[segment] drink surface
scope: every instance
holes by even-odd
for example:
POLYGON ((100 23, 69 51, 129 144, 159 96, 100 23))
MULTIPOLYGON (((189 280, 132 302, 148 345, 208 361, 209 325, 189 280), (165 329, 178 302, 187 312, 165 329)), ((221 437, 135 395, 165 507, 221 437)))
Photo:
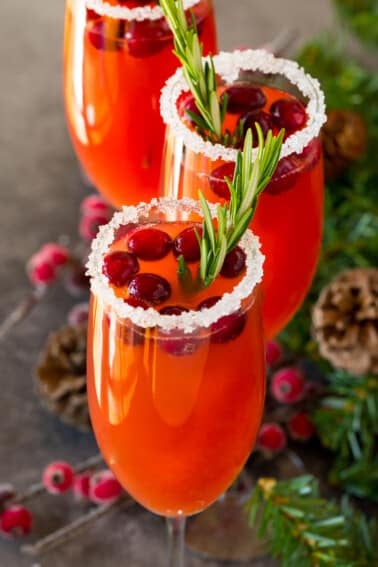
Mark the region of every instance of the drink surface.
MULTIPOLYGON (((293 154, 281 159, 274 177, 259 199, 251 228, 261 238, 263 252, 266 258, 264 266, 264 279, 262 284, 264 329, 267 339, 275 336, 288 322, 302 303, 314 275, 321 245, 323 210, 323 168, 320 141, 316 138, 299 154, 293 154)), ((209 202, 228 201, 229 193, 224 176, 232 178, 235 164, 218 159, 214 161, 201 153, 185 148, 185 153, 180 150, 182 141, 176 138, 172 128, 168 128, 166 139, 166 148, 164 182, 164 191, 166 195, 173 193, 179 197, 197 198, 199 188, 209 202), (175 179, 169 171, 177 171, 178 166, 180 173, 175 179)), ((271 110, 278 101, 287 101, 291 104, 297 105, 295 97, 277 88, 255 84, 240 86, 240 92, 247 91, 244 102, 239 100, 240 107, 247 106, 249 89, 261 92, 263 97, 251 111, 238 112, 238 105, 231 106, 232 112, 227 113, 223 127, 232 133, 238 131, 237 124, 242 125, 241 132, 248 126, 252 128, 256 140, 255 120, 261 125, 264 135, 270 127, 276 134, 280 130, 272 118, 271 110)), ((186 109, 193 110, 193 103, 188 95, 184 95, 177 101, 179 112, 189 129, 194 129, 186 114, 186 109)), ((234 145, 240 148, 241 140, 234 145)), ((286 135, 295 133, 289 130, 286 135)))
MULTIPOLYGON (((265 385, 264 368, 264 349, 257 287, 242 303, 240 310, 220 319, 208 327, 198 327, 187 334, 181 329, 142 328, 125 319, 119 319, 97 295, 92 295, 88 342, 88 394, 93 427, 102 453, 119 480, 135 499, 153 512, 167 516, 188 515, 202 510, 217 498, 234 480, 248 457, 253 445, 262 415, 265 385)), ((180 222, 151 226, 169 235, 173 242, 161 259, 147 260, 138 257, 138 275, 151 274, 164 278, 170 285, 170 295, 155 301, 155 309, 168 313, 170 307, 198 310, 204 302, 230 292, 244 278, 244 270, 218 277, 208 289, 192 289, 178 284, 175 250, 176 238, 192 225, 180 222)), ((151 306, 148 294, 136 294, 130 278, 125 286, 109 261, 105 271, 115 294, 137 306, 145 302, 151 306)), ((137 231, 132 226, 130 231, 116 239, 110 250, 110 257, 120 252, 134 250, 132 238, 137 231)), ((198 267, 198 260, 187 263, 194 275, 198 267)))
MULTIPOLYGON (((172 38, 164 19, 135 21, 120 20, 99 15, 94 11, 86 8, 85 0, 67 0, 64 49, 64 95, 69 132, 77 155, 88 176, 101 193, 115 206, 136 203, 156 196, 160 173, 164 134, 164 127, 159 112, 159 101, 160 91, 165 81, 179 64, 172 52, 173 46, 172 38)), ((201 0, 192 8, 206 52, 216 50, 214 15, 211 0, 201 0)), ((141 6, 141 2, 129 2, 130 8, 141 6)))

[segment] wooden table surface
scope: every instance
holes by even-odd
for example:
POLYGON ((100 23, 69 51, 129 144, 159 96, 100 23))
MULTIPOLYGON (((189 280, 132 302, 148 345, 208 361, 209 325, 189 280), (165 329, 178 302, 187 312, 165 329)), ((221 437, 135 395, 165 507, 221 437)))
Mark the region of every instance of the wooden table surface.
MULTIPOLYGON (((0 225, 1 237, 0 320, 30 290, 24 268, 27 260, 45 241, 54 241, 62 233, 76 238, 79 204, 85 193, 66 131, 61 92, 61 65, 64 0, 1 0, 0 35, 0 180, 1 188, 0 225)), ((49 332, 64 324, 67 310, 75 301, 57 288, 37 307, 23 324, 14 329, 0 344, 0 483, 9 481, 21 489, 38 480, 43 467, 52 460, 63 459, 75 463, 97 452, 96 446, 91 434, 82 434, 62 425, 43 410, 33 389, 32 372, 39 352, 49 332)), ((163 521, 137 507, 130 510, 118 510, 65 544, 36 559, 19 554, 20 543, 0 540, 0 567, 6 567, 101 567, 124 565, 136 567, 165 565, 165 538, 163 521)), ((260 46, 287 28, 296 28, 296 46, 323 28, 331 26, 333 18, 330 1, 276 0, 215 0, 218 22, 220 46, 226 49, 241 45, 260 46)), ((34 506, 38 532, 43 533, 59 526, 71 516, 73 505, 69 499, 59 501, 51 497, 34 506)), ((202 561, 189 556, 187 564, 191 567, 203 565, 214 567, 220 563, 202 561)), ((276 563, 266 561, 261 564, 267 567, 276 563)))

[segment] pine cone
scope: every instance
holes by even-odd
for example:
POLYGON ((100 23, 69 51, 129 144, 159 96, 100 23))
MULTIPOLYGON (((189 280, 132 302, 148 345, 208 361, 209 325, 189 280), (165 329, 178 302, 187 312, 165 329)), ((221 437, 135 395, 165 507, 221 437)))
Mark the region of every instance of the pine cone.
POLYGON ((367 140, 367 132, 365 124, 361 116, 355 112, 344 110, 332 110, 327 113, 327 121, 322 129, 323 154, 324 154, 325 175, 327 180, 332 180, 337 177, 362 155, 365 149, 367 140))
POLYGON ((66 326, 50 335, 40 358, 39 364, 36 370, 36 380, 38 389, 43 405, 53 413, 58 415, 63 421, 82 430, 90 430, 90 425, 86 389, 86 336, 87 326, 84 324, 76 327, 66 326))
POLYGON ((378 373, 378 268, 357 268, 339 274, 321 293, 313 311, 313 324, 314 334, 318 343, 320 354, 330 361, 335 368, 344 369, 355 375, 378 373))

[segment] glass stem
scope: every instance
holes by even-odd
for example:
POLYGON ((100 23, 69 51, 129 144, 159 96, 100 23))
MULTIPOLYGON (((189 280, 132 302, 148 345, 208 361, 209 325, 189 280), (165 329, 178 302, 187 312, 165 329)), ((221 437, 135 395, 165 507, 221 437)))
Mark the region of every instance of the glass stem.
POLYGON ((179 517, 167 518, 168 547, 168 567, 184 567, 184 540, 186 519, 185 516, 177 516, 179 517))

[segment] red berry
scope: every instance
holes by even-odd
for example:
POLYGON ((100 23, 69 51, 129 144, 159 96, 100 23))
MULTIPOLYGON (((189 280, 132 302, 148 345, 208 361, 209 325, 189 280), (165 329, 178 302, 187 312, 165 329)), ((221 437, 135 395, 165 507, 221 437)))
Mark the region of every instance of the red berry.
POLYGON ((279 342, 275 340, 271 340, 267 342, 266 347, 266 361, 268 366, 273 366, 277 364, 281 359, 283 355, 283 349, 279 342))
POLYGON ((199 261, 200 257, 200 249, 196 235, 195 229, 200 236, 202 236, 202 229, 199 225, 195 227, 190 227, 185 229, 177 235, 173 242, 173 252, 176 257, 182 255, 186 262, 194 262, 199 261))
POLYGON ((230 194, 228 186, 224 178, 227 177, 232 180, 234 173, 235 163, 231 162, 227 162, 218 167, 212 171, 209 177, 209 184, 212 191, 220 197, 224 199, 229 200, 230 198, 230 194))
POLYGON ((69 325, 74 326, 78 326, 88 321, 89 305, 87 302, 83 302, 76 305, 68 312, 67 318, 69 325))
POLYGON ((315 428, 312 422, 309 417, 306 413, 301 411, 293 415, 288 422, 287 425, 290 436, 295 440, 300 441, 307 441, 313 436, 315 432, 315 428))
POLYGON ((96 20, 88 20, 87 24, 88 36, 90 43, 97 49, 101 51, 116 51, 121 49, 121 42, 120 40, 123 33, 123 22, 115 19, 98 17, 96 20))
POLYGON ((165 19, 163 18, 156 20, 145 20, 139 21, 135 20, 128 23, 125 29, 124 38, 126 38, 128 50, 130 55, 136 58, 143 58, 150 57, 158 53, 172 42, 172 36, 169 27, 165 19))
POLYGON ((47 466, 43 472, 42 479, 42 483, 47 491, 52 494, 60 494, 66 492, 73 486, 74 478, 74 473, 72 467, 68 463, 61 461, 56 461, 47 466))
POLYGON ((83 199, 80 206, 81 213, 84 215, 91 215, 97 213, 101 213, 109 216, 109 221, 111 214, 111 209, 109 205, 104 198, 96 194, 92 194, 83 199))
POLYGON ((286 133, 291 133, 302 128, 305 124, 307 120, 306 110, 302 103, 295 99, 280 99, 271 104, 270 111, 275 125, 279 128, 285 128, 286 133))
POLYGON ((98 504, 109 504, 119 499, 123 491, 122 486, 111 471, 107 470, 97 471, 92 477, 90 481, 89 496, 90 500, 98 504))
POLYGON ((70 254, 67 248, 61 245, 54 243, 47 243, 40 248, 39 254, 48 262, 54 267, 58 267, 63 265, 67 263, 70 257, 70 254))
POLYGON ((128 286, 128 290, 131 297, 141 300, 153 305, 159 305, 168 299, 171 293, 171 287, 168 281, 164 278, 158 275, 150 273, 142 273, 133 277, 130 281, 128 286))
POLYGON ((168 305, 170 306, 166 306, 159 310, 162 315, 179 315, 183 313, 184 312, 188 312, 189 310, 185 307, 178 305, 168 305))
POLYGON ((240 120, 242 123, 244 136, 249 128, 252 130, 253 141, 253 145, 255 148, 258 144, 258 136, 256 126, 256 122, 260 125, 264 138, 265 138, 269 130, 273 128, 273 122, 271 117, 267 112, 261 111, 257 113, 249 113, 241 117, 240 120))
POLYGON ((27 268, 30 281, 37 286, 45 286, 50 284, 54 282, 56 278, 57 274, 56 269, 45 257, 38 252, 31 257, 28 264, 28 268, 27 268))
MULTIPOLYGON (((211 342, 218 344, 224 343, 237 338, 242 332, 246 323, 246 315, 240 311, 221 317, 215 322, 211 324, 211 342)), ((207 299, 200 303, 197 309, 200 310, 212 307, 216 303, 219 301, 220 297, 218 296, 207 298, 207 299)))
POLYGON ((240 83, 227 88, 222 95, 221 102, 226 94, 228 98, 227 112, 234 114, 239 114, 253 111, 255 112, 261 109, 266 104, 266 97, 262 90, 259 87, 253 86, 247 83, 240 83))
POLYGON ((286 435, 284 430, 280 425, 276 423, 270 422, 262 425, 259 432, 256 443, 256 448, 260 450, 268 456, 271 456, 281 451, 286 447, 287 441, 286 435))
POLYGON ((3 535, 16 537, 29 534, 32 528, 32 516, 29 510, 23 506, 15 505, 6 509, 0 516, 0 531, 3 535))
POLYGON ((188 112, 200 116, 200 114, 194 98, 191 94, 187 94, 183 100, 179 102, 179 107, 181 114, 192 126, 195 122, 188 112))
POLYGON ((135 254, 139 259, 148 261, 160 259, 167 255, 170 250, 172 242, 171 237, 165 232, 155 228, 144 228, 134 232, 130 237, 128 241, 128 249, 135 254))
POLYGON ((79 223, 79 233, 83 240, 90 242, 97 234, 99 227, 105 224, 109 221, 109 215, 102 212, 94 212, 94 213, 82 216, 79 223))
POLYGON ((221 275, 228 278, 233 278, 238 276, 245 269, 246 261, 246 256, 243 250, 238 246, 237 246, 227 254, 221 271, 221 275))
POLYGON ((279 162, 271 180, 264 191, 270 194, 279 194, 292 188, 295 184, 299 175, 298 161, 294 154, 281 159, 279 162))
POLYGON ((90 485, 91 474, 89 472, 85 472, 76 475, 74 481, 73 490, 76 500, 80 501, 84 501, 89 499, 90 485))
POLYGON ((123 251, 116 251, 106 255, 104 259, 103 272, 111 284, 120 287, 126 285, 130 278, 138 272, 139 268, 139 264, 135 255, 131 253, 123 251))
POLYGON ((305 390, 305 381, 302 373, 299 369, 292 367, 289 367, 278 370, 272 377, 270 387, 271 394, 276 400, 282 403, 291 404, 298 402, 303 398, 305 390))

